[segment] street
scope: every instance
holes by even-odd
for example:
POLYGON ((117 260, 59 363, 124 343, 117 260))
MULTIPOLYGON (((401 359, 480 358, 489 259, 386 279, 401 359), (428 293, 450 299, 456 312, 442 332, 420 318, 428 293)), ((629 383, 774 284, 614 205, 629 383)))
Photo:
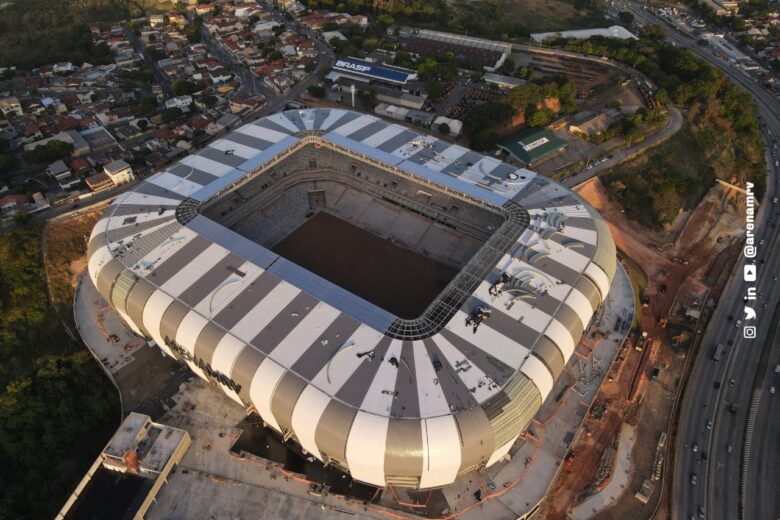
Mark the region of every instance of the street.
MULTIPOLYGON (((283 110, 287 103, 300 95, 310 86, 318 81, 321 72, 330 68, 336 59, 330 47, 313 33, 296 22, 285 19, 278 11, 272 11, 272 18, 279 23, 293 28, 297 33, 303 35, 313 42, 319 54, 315 68, 304 80, 296 84, 285 92, 280 94, 266 84, 263 78, 258 77, 242 64, 238 62, 229 50, 218 42, 205 30, 201 31, 203 43, 207 45, 210 52, 222 62, 223 66, 240 78, 242 86, 234 95, 246 94, 251 95, 262 94, 268 102, 257 115, 259 117, 283 110)), ((258 0, 258 4, 266 7, 265 3, 258 0)))

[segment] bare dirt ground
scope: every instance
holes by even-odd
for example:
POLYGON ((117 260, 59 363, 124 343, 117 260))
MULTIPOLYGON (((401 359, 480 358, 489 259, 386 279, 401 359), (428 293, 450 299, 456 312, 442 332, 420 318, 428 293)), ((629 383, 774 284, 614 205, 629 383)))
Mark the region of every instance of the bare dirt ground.
MULTIPOLYGON (((703 281, 719 253, 739 240, 745 198, 736 191, 717 185, 710 190, 697 208, 680 223, 680 233, 649 230, 625 218, 619 206, 611 200, 600 181, 595 177, 575 190, 598 210, 607 222, 620 253, 629 257, 644 270, 648 278, 645 294, 649 299, 647 307, 641 309, 640 329, 655 339, 653 349, 640 353, 630 345, 625 346, 601 390, 597 400, 610 402, 604 418, 600 422, 588 417, 583 424, 583 433, 573 447, 576 454, 574 461, 564 469, 553 486, 552 498, 547 504, 547 519, 565 519, 569 509, 583 498, 583 492, 592 485, 604 449, 614 441, 624 420, 637 426, 637 436, 632 454, 630 485, 614 505, 598 513, 594 518, 603 519, 649 517, 654 511, 661 487, 657 482, 653 498, 646 506, 632 496, 651 475, 658 437, 666 429, 684 365, 684 351, 672 349, 672 336, 687 337, 680 331, 693 330, 695 322, 678 320, 673 327, 666 328, 664 319, 668 318, 672 309, 695 300, 703 302, 710 289, 703 281), (635 399, 627 401, 628 389, 636 377, 639 384, 635 399), (653 368, 659 368, 658 378, 651 380, 649 376, 653 368)), ((666 517, 666 510, 662 508, 658 517, 666 517)))
POLYGON ((417 318, 456 274, 457 270, 410 250, 401 247, 325 212, 319 212, 307 221, 273 248, 275 252, 307 269, 403 318, 417 318))
POLYGON ((50 224, 45 231, 45 265, 52 301, 63 319, 72 320, 71 314, 72 300, 78 277, 86 266, 86 255, 87 241, 94 226, 102 213, 100 210, 50 224))

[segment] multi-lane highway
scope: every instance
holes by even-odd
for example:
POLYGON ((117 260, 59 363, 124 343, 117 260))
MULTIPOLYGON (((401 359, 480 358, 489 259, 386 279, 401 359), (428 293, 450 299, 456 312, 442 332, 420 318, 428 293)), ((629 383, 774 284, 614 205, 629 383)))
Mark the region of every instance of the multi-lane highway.
POLYGON ((672 511, 675 519, 703 518, 714 519, 770 519, 779 516, 775 494, 780 465, 776 442, 780 421, 769 412, 775 405, 775 395, 768 390, 773 386, 774 366, 778 361, 777 336, 775 311, 780 297, 780 237, 777 232, 779 207, 771 202, 778 193, 775 142, 780 133, 780 102, 752 78, 723 60, 641 6, 631 4, 630 8, 639 23, 654 23, 666 26, 672 43, 686 47, 721 70, 729 79, 746 89, 754 98, 762 121, 767 150, 767 193, 756 216, 757 282, 747 284, 743 278, 744 259, 740 260, 721 297, 690 374, 681 407, 675 447, 672 511), (719 363, 712 360, 717 343, 725 345, 725 352, 719 363), (748 285, 757 288, 756 300, 744 301, 748 285), (754 320, 746 320, 745 306, 753 308, 758 315, 754 320), (756 326, 756 338, 744 338, 748 326, 756 326), (746 449, 748 437, 750 448, 749 457, 746 449), (753 427, 748 430, 748 417, 753 427))

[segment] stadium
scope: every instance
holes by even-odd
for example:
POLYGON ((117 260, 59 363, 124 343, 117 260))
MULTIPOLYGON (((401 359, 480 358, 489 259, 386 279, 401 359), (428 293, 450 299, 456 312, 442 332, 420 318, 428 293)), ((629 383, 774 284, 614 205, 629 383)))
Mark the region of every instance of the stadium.
POLYGON ((132 329, 262 418, 265 425, 319 460, 347 471, 355 480, 377 486, 391 485, 422 489, 446 486, 465 473, 492 465, 504 457, 546 399, 598 307, 607 296, 616 267, 615 247, 606 224, 582 199, 555 182, 465 148, 368 115, 338 108, 286 111, 251 122, 122 194, 109 206, 94 228, 88 247, 90 275, 98 290, 132 329))

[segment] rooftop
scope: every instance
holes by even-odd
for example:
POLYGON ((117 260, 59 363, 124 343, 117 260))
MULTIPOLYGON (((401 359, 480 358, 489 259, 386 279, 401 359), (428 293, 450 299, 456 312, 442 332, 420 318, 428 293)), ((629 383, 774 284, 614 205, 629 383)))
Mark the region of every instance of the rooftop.
POLYGON ((610 38, 627 39, 638 39, 635 35, 623 27, 615 25, 607 28, 586 29, 565 31, 538 33, 531 34, 531 37, 534 41, 541 42, 550 37, 570 38, 579 39, 587 39, 594 36, 601 36, 610 38))
POLYGON ((129 164, 123 160, 118 160, 105 165, 103 170, 110 175, 118 173, 126 169, 130 168, 129 164))
POLYGON ((528 127, 499 141, 498 146, 506 150, 524 163, 530 165, 561 151, 569 145, 560 139, 552 132, 545 128, 528 127))
MULTIPOLYGON (((188 361, 198 373, 210 374, 235 401, 255 403, 264 419, 276 431, 295 430, 302 446, 319 459, 322 455, 313 436, 318 420, 342 431, 348 413, 355 424, 336 439, 355 442, 345 456, 344 447, 326 450, 341 465, 359 453, 363 462, 348 464, 355 479, 371 483, 385 483, 374 471, 385 450, 365 447, 378 428, 396 428, 405 418, 435 434, 439 449, 460 454, 454 420, 479 413, 485 422, 466 433, 469 447, 495 462, 549 393, 596 309, 608 293, 616 263, 614 246, 604 222, 577 195, 536 173, 376 117, 340 109, 290 110, 253 121, 124 193, 109 208, 94 229, 89 248, 89 270, 98 289, 137 326, 146 328, 159 319, 148 332, 163 349, 188 361), (282 179, 298 180, 313 168, 337 169, 351 183, 368 182, 392 198, 407 192, 422 213, 436 212, 440 225, 452 225, 453 219, 439 206, 444 196, 459 200, 459 212, 479 207, 504 220, 492 228, 486 242, 418 319, 402 319, 209 218, 201 210, 221 201, 241 201, 255 189, 260 193, 282 179), (324 414, 275 415, 265 411, 290 383, 290 390, 324 414), (333 416, 326 412, 329 401, 344 409, 333 416), (256 371, 274 370, 275 376, 253 378, 256 371), (111 287, 134 287, 127 295, 111 287), (262 380, 272 387, 265 389, 252 382, 262 380), (197 364, 206 355, 212 364, 197 364)), ((454 477, 462 461, 453 459, 441 473, 425 472, 419 487, 430 487, 454 477)), ((392 441, 418 451, 417 436, 386 437, 387 454, 403 448, 389 446, 392 441)), ((260 220, 258 226, 270 226, 273 222, 260 220)))

